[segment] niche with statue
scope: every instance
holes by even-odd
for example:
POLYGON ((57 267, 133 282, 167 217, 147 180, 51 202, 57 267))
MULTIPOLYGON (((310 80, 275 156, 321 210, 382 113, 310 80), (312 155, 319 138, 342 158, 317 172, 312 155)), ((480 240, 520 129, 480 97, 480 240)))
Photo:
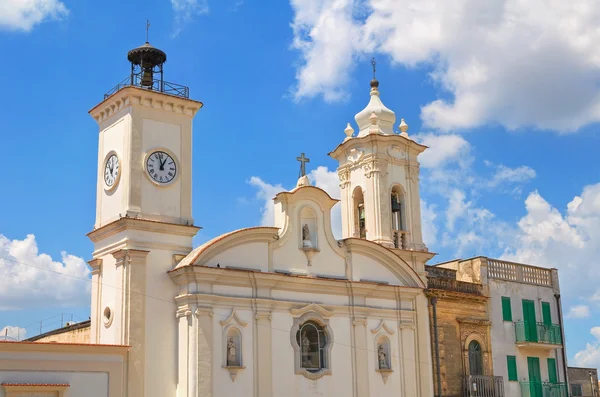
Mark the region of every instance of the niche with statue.
POLYGON ((301 209, 299 216, 299 243, 300 249, 306 253, 308 261, 308 265, 311 265, 311 260, 314 254, 319 251, 318 244, 318 220, 316 212, 310 206, 306 206, 301 209))

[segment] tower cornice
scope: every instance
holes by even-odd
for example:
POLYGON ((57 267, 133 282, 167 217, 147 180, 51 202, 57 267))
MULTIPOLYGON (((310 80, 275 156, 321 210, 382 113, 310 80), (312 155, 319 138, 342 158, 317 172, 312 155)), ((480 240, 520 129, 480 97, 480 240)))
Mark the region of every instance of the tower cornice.
POLYGON ((174 113, 187 115, 193 118, 199 109, 203 107, 202 102, 160 92, 153 91, 133 86, 126 86, 102 101, 88 112, 99 124, 108 119, 113 115, 123 109, 130 106, 142 106, 174 113))
POLYGON ((369 135, 347 139, 336 147, 333 151, 327 154, 336 160, 343 153, 352 149, 358 146, 363 146, 369 144, 380 144, 391 147, 395 145, 405 147, 410 151, 418 155, 427 149, 428 147, 418 143, 409 138, 399 135, 368 134, 369 135))

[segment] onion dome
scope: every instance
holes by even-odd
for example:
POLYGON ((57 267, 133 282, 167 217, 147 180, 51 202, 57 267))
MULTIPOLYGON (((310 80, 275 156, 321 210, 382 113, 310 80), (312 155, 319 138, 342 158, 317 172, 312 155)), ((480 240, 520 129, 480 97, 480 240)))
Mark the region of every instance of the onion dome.
POLYGON ((380 83, 374 78, 370 83, 371 88, 370 93, 370 100, 367 106, 363 110, 356 114, 355 119, 358 125, 359 129, 358 137, 367 136, 372 130, 372 115, 375 114, 379 128, 379 133, 387 135, 394 134, 393 128, 396 118, 394 112, 386 107, 382 102, 380 98, 380 94, 378 88, 380 83))

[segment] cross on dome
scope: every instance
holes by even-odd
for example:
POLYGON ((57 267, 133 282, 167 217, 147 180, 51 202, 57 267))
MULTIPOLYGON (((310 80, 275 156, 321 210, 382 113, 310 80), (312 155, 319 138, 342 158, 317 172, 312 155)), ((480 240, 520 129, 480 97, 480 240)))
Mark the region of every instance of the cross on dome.
POLYGON ((379 88, 379 82, 376 78, 376 61, 374 56, 371 61, 373 69, 373 78, 370 83, 371 88, 370 93, 371 98, 368 105, 360 112, 356 114, 355 119, 359 127, 358 138, 374 132, 375 128, 371 128, 372 124, 372 117, 374 113, 377 120, 376 126, 380 134, 390 135, 394 133, 393 128, 396 119, 394 112, 386 107, 382 102, 380 98, 379 88))

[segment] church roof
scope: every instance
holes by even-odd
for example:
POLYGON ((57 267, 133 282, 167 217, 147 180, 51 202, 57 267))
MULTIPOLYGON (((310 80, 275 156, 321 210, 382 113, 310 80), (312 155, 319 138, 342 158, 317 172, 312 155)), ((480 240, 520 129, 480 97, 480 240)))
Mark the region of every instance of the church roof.
POLYGON ((260 226, 258 227, 254 227, 244 228, 236 230, 223 234, 212 239, 199 246, 190 252, 186 257, 182 259, 172 271, 187 266, 195 265, 194 264, 199 257, 208 249, 212 246, 221 241, 231 236, 245 232, 252 231, 271 231, 276 233, 279 229, 276 227, 260 226))

